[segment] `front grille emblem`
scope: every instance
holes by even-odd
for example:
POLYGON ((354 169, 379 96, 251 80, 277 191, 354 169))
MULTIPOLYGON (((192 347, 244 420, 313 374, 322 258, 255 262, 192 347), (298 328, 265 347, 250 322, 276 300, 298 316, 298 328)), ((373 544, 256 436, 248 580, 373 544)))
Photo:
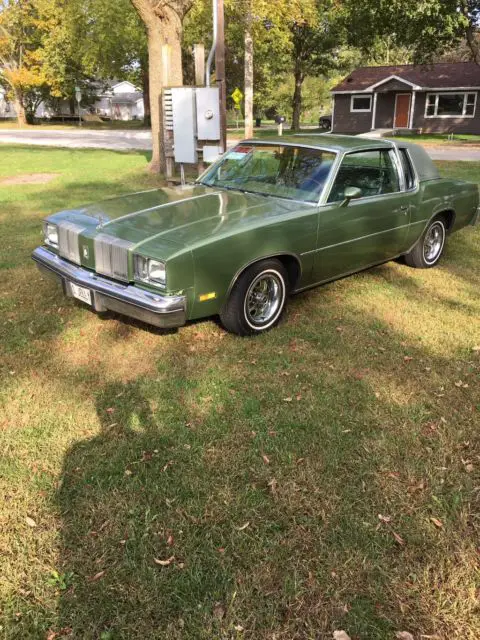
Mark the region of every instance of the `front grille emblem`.
POLYGON ((84 259, 88 259, 89 257, 89 251, 88 246, 83 245, 82 254, 84 259))

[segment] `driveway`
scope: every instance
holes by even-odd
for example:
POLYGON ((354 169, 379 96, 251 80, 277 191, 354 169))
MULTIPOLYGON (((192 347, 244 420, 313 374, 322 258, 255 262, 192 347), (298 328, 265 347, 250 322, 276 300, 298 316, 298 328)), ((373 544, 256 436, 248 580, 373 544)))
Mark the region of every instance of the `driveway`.
MULTIPOLYGON (((103 130, 99 131, 86 129, 47 129, 43 128, 36 130, 31 129, 25 130, 4 129, 0 131, 0 142, 9 143, 75 148, 99 148, 117 150, 150 150, 152 145, 151 140, 151 132, 147 130, 134 131, 110 130, 103 130)), ((472 148, 449 146, 424 146, 432 158, 436 160, 463 161, 480 161, 480 147, 472 148)))

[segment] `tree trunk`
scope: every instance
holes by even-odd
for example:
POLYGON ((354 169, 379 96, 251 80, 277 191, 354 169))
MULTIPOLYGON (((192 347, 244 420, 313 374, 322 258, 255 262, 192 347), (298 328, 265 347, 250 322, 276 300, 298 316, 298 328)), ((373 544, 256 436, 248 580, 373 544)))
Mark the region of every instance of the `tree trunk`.
POLYGON ((14 88, 14 104, 15 110, 17 117, 17 122, 19 126, 23 126, 27 124, 27 120, 25 108, 23 102, 23 96, 21 90, 14 88))
POLYGON ((295 76, 295 88, 293 96, 292 105, 292 129, 296 131, 300 130, 300 122, 302 106, 302 87, 304 79, 304 75, 299 68, 299 64, 296 64, 295 69, 294 78, 295 76))
POLYGON ((144 112, 144 126, 151 127, 150 97, 149 78, 148 67, 142 69, 141 75, 142 83, 143 100, 144 112))
POLYGON ((245 137, 249 138, 253 137, 253 76, 254 72, 253 67, 253 48, 252 25, 252 12, 251 3, 249 2, 247 10, 244 39, 245 54, 244 63, 244 95, 245 123, 245 137))
POLYGON ((149 77, 149 89, 150 105, 152 140, 152 156, 150 164, 150 171, 156 173, 165 172, 166 168, 166 162, 164 144, 164 132, 162 118, 162 91, 163 87, 162 68, 162 55, 163 37, 161 26, 155 24, 147 28, 148 40, 149 69, 148 73, 149 77))
MULTIPOLYGON (((181 17, 177 12, 165 5, 160 9, 160 2, 151 4, 149 0, 131 0, 135 8, 146 26, 148 45, 148 68, 149 90, 152 137, 152 156, 149 168, 151 172, 158 173, 166 171, 166 164, 162 110, 162 92, 164 86, 182 86, 182 72, 181 49, 182 25, 181 17), (168 78, 164 78, 163 49, 165 44, 170 45, 170 63, 168 67, 168 78)), ((187 2, 185 10, 189 7, 187 2)))

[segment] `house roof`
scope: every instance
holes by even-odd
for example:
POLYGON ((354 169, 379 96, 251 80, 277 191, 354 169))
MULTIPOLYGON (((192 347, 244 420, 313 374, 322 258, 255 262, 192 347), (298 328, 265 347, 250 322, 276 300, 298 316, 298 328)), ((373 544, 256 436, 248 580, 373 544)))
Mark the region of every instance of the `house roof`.
POLYGON ((113 104, 120 103, 135 103, 143 98, 143 94, 140 92, 122 92, 124 93, 115 94, 108 96, 113 104))
POLYGON ((350 92, 375 90, 377 85, 389 80, 403 81, 412 87, 418 89, 467 88, 480 87, 480 66, 473 62, 464 62, 462 63, 439 63, 424 65, 403 65, 368 67, 359 67, 332 89, 333 92, 350 92))

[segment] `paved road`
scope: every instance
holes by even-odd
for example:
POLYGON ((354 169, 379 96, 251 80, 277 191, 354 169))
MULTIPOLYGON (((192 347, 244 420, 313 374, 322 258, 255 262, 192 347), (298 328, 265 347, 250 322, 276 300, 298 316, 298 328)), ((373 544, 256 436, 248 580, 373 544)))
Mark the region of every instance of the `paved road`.
MULTIPOLYGON (((150 150, 152 145, 150 131, 143 130, 139 131, 106 130, 98 131, 86 129, 81 130, 51 129, 42 128, 37 130, 22 130, 8 129, 0 130, 0 142, 75 148, 102 148, 116 150, 150 150)), ((480 161, 480 147, 475 148, 457 147, 431 147, 425 146, 427 151, 433 159, 439 160, 462 161, 480 161)))
POLYGON ((146 130, 138 131, 110 130, 103 130, 99 131, 86 129, 71 130, 63 129, 49 129, 44 128, 36 130, 22 130, 8 129, 0 130, 0 142, 7 143, 17 143, 31 145, 38 145, 73 148, 100 148, 118 150, 150 150, 152 145, 150 131, 146 130))

